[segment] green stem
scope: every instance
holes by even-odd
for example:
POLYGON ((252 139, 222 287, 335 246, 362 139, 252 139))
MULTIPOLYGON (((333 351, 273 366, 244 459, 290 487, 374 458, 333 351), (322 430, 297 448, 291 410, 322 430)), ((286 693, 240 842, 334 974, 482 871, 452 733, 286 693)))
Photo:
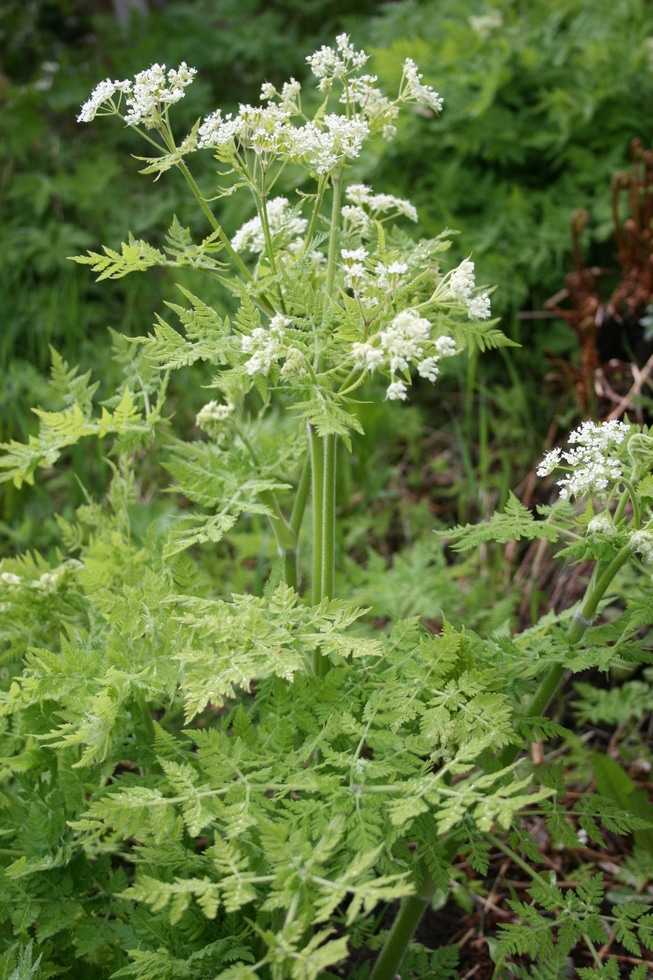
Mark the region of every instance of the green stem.
POLYGON ((192 192, 213 229, 217 232, 220 240, 234 263, 240 272, 249 282, 254 281, 251 274, 236 251, 235 251, 222 227, 213 214, 200 190, 185 161, 182 158, 177 165, 187 182, 192 192))
MULTIPOLYGON (((265 185, 265 171, 263 171, 261 179, 262 183, 260 198, 260 205, 257 200, 257 206, 266 244, 266 251, 268 258, 272 275, 276 277, 278 273, 269 222, 267 203, 267 191, 265 185)), ((279 312, 285 315, 286 311, 286 307, 282 289, 280 284, 277 284, 276 292, 279 312)))
POLYGON ((297 489, 289 523, 297 539, 299 536, 311 485, 311 477, 310 450, 305 461, 297 489))
MULTIPOLYGON (((399 910, 368 980, 394 980, 408 946, 423 915, 433 899, 437 884, 422 862, 418 861, 417 868, 419 879, 419 885, 415 894, 403 899, 399 910)), ((455 856, 457 845, 450 841, 444 841, 443 860, 449 865, 455 856)))
POLYGON ((321 580, 321 598, 332 598, 334 593, 335 565, 335 528, 336 518, 335 513, 336 491, 336 437, 333 433, 324 437, 323 441, 324 463, 324 471, 322 523, 322 557, 321 580))
MULTIPOLYGON (((322 539, 320 599, 333 597, 335 569, 335 508, 336 486, 336 438, 334 434, 329 434, 323 437, 323 480, 321 529, 322 539)), ((323 327, 328 315, 328 305, 333 295, 337 265, 342 187, 340 172, 335 172, 332 177, 333 193, 326 279, 325 284, 325 305, 323 315, 323 327)))
POLYGON ((272 274, 276 276, 277 272, 271 233, 269 223, 267 207, 267 194, 265 188, 265 172, 262 175, 262 186, 260 196, 259 216, 264 235, 269 263, 272 274))
POLYGON ((549 883, 512 849, 497 837, 491 833, 486 833, 486 839, 490 842, 499 850, 508 856, 514 864, 521 868, 533 881, 539 882, 542 886, 547 887, 549 883))
POLYGON ((267 506, 270 511, 268 515, 275 537, 278 554, 283 562, 283 576, 285 583, 297 590, 297 538, 286 518, 273 491, 260 491, 259 496, 261 502, 267 506))
POLYGON ((580 611, 575 614, 569 629, 568 636, 570 645, 575 645, 579 642, 586 630, 593 622, 599 605, 615 576, 632 555, 632 550, 629 543, 620 549, 601 571, 601 564, 597 565, 589 585, 580 611))
POLYGON ((315 197, 315 201, 309 225, 304 238, 304 243, 302 251, 302 255, 306 254, 310 242, 314 234, 324 194, 325 182, 324 176, 319 178, 318 188, 315 197))
POLYGON ((620 482, 622 483, 625 489, 613 518, 614 525, 617 526, 625 509, 626 502, 630 501, 633 512, 632 527, 636 530, 640 529, 641 521, 641 513, 638 498, 632 482, 626 478, 622 478, 620 482))
POLYGON ((139 694, 136 701, 144 726, 148 740, 152 745, 155 739, 155 733, 154 724, 149 706, 143 694, 139 694))
POLYGON ((323 510, 324 478, 324 459, 321 441, 313 426, 309 426, 309 432, 312 482, 313 550, 313 562, 312 595, 313 604, 318 604, 321 598, 322 562, 322 556, 323 534, 322 530, 323 510))
POLYGON ((397 915, 381 952, 370 976, 369 980, 393 980, 396 974, 408 946, 421 919, 433 896, 434 887, 430 878, 415 895, 404 900, 397 915))
MULTIPOLYGON (((313 600, 315 604, 333 596, 335 572, 335 510, 336 488, 336 436, 331 433, 320 438, 311 425, 310 430, 313 498, 313 600)), ((324 291, 323 330, 328 317, 328 307, 333 295, 337 263, 341 194, 342 189, 340 174, 336 172, 332 178, 333 194, 326 277, 324 291)), ((322 677, 328 672, 329 662, 316 651, 314 660, 315 674, 322 677)), ((316 375, 320 373, 324 366, 322 354, 318 350, 316 358, 316 375)))
POLYGON ((332 178, 333 193, 329 239, 327 267, 325 286, 325 302, 324 319, 327 314, 327 306, 332 296, 337 266, 339 230, 342 187, 340 174, 336 172, 332 178))

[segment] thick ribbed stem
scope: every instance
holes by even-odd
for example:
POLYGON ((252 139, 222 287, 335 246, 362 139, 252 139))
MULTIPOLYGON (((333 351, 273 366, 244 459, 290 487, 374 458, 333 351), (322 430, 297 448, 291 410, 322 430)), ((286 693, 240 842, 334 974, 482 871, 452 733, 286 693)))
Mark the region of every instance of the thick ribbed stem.
POLYGON ((321 598, 323 534, 322 530, 323 512, 324 471, 324 458, 321 439, 317 434, 314 427, 309 425, 312 485, 313 549, 313 565, 312 598, 314 604, 318 604, 321 598))
POLYGON ((336 453, 337 449, 336 436, 332 434, 323 439, 324 468, 323 475, 324 479, 322 501, 322 557, 321 580, 321 598, 332 598, 334 593, 335 561, 335 529, 336 517, 335 513, 336 491, 336 453))

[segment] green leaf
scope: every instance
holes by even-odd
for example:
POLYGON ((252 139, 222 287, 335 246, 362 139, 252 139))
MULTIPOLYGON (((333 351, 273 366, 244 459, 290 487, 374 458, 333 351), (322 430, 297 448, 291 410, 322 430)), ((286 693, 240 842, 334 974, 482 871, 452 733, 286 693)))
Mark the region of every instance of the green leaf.
POLYGON ((452 541, 454 550, 463 551, 469 550, 489 541, 504 543, 520 539, 556 542, 560 534, 560 529, 548 521, 536 520, 532 512, 522 505, 511 491, 503 513, 497 513, 485 524, 457 526, 448 531, 438 532, 440 536, 452 541))
POLYGON ((99 273, 96 281, 101 281, 108 278, 119 279, 133 272, 142 271, 154 266, 162 266, 174 264, 168 260, 164 253, 142 240, 136 240, 131 234, 127 243, 122 243, 120 253, 103 245, 104 255, 89 250, 87 255, 72 256, 71 259, 77 263, 90 265, 93 271, 99 273))

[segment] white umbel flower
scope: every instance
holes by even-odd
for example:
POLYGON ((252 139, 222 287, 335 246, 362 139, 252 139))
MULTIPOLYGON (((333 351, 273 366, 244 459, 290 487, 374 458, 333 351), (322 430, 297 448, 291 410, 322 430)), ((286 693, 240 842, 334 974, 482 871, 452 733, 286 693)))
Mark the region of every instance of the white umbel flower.
POLYGON ((613 538, 617 536, 617 530, 608 514, 603 513, 594 517, 588 522, 587 529, 587 534, 590 536, 613 538))
POLYGON ((128 109, 124 117, 125 123, 130 126, 143 125, 147 128, 153 128, 159 125, 162 114, 168 106, 181 100, 185 94, 185 88, 192 83, 197 70, 182 62, 177 69, 166 69, 165 65, 154 64, 150 68, 136 74, 133 82, 129 80, 113 81, 107 79, 100 83, 93 91, 90 98, 82 107, 78 117, 79 122, 91 122, 103 106, 107 107, 103 114, 119 113, 119 105, 114 100, 115 94, 125 95, 128 109))
POLYGON ((451 272, 448 284, 448 291, 451 297, 462 304, 467 305, 472 295, 475 285, 475 267, 474 262, 469 259, 464 259, 459 266, 451 272))
POLYGON ((566 452, 557 447, 547 453, 537 469, 538 476, 547 476, 560 466, 565 465, 570 468, 570 472, 556 482, 561 487, 560 498, 574 497, 578 498, 594 496, 604 499, 610 487, 619 481, 623 475, 621 460, 612 454, 615 448, 625 441, 631 426, 616 420, 600 423, 586 421, 570 434, 568 441, 574 447, 566 452))
POLYGON ((439 94, 431 87, 422 83, 422 76, 412 58, 407 58, 404 63, 403 74, 400 96, 404 101, 409 101, 432 108, 435 112, 441 112, 443 101, 439 94))
MULTIPOLYGON (((270 233, 273 239, 278 236, 282 237, 284 246, 291 251, 296 251, 302 244, 301 238, 307 226, 307 220, 296 214, 290 207, 288 199, 284 197, 278 197, 269 201, 267 205, 267 216, 270 233)), ((256 216, 244 224, 232 238, 232 245, 235 251, 240 252, 247 250, 254 254, 264 252, 266 245, 261 218, 256 216)))
POLYGON ((264 376, 268 375, 273 364, 277 364, 286 352, 286 345, 285 328, 290 325, 290 320, 277 313, 271 320, 268 328, 258 327, 253 330, 251 334, 242 336, 241 346, 243 351, 252 355, 245 364, 245 368, 250 377, 259 374, 264 376))
POLYGON ((407 388, 404 382, 395 379, 388 387, 386 393, 386 400, 407 400, 407 388))
POLYGON ((477 321, 488 319, 491 315, 490 299, 488 293, 475 294, 475 265, 471 259, 464 259, 457 268, 451 271, 444 283, 444 289, 443 298, 448 299, 464 307, 470 319, 477 321))
POLYGON ((235 407, 232 402, 222 403, 213 400, 204 405, 196 417, 196 425, 203 431, 217 442, 221 443, 231 431, 235 407))
POLYGON ((389 374, 390 381, 386 394, 387 400, 405 400, 407 396, 407 384, 396 376, 399 372, 405 375, 411 367, 416 367, 418 375, 433 383, 439 378, 439 363, 442 358, 455 355, 457 351, 454 340, 444 334, 433 341, 430 335, 432 327, 430 322, 415 310, 409 309, 397 314, 386 328, 364 343, 358 342, 353 344, 352 353, 355 366, 371 373, 381 369, 389 374))
POLYGON ((91 122, 99 114, 111 114, 119 110, 114 100, 114 96, 117 92, 122 95, 131 91, 132 85, 131 80, 115 80, 105 79, 95 87, 90 97, 83 105, 77 118, 77 122, 91 122), (104 113, 99 113, 103 106, 107 107, 104 113))
POLYGON ((387 214, 407 216, 410 220, 417 222, 419 217, 416 208, 406 199, 399 198, 394 195, 381 193, 375 194, 371 187, 365 184, 352 184, 346 190, 345 195, 347 199, 354 206, 366 209, 374 219, 387 214))
POLYGON ((343 79, 350 73, 363 67, 369 58, 363 50, 357 51, 351 42, 348 35, 343 33, 337 36, 335 49, 327 46, 323 46, 313 54, 305 58, 315 76, 319 81, 319 90, 328 91, 332 86, 334 79, 343 79))

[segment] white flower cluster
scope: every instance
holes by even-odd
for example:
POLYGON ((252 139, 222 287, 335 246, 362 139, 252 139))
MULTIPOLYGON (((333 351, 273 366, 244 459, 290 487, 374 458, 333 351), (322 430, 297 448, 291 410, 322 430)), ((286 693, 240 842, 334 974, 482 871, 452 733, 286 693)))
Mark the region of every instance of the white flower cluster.
POLYGON ((429 107, 436 112, 440 112, 443 105, 443 100, 433 88, 422 83, 422 76, 412 58, 406 58, 404 63, 402 83, 400 89, 400 98, 404 101, 409 101, 429 107))
POLYGON ((291 321, 280 314, 276 314, 271 320, 268 328, 259 327, 254 329, 250 335, 243 335, 241 343, 242 350, 252 355, 244 365, 250 377, 258 373, 267 377, 273 364, 278 364, 281 359, 285 357, 285 363, 280 372, 280 377, 284 380, 297 380, 306 374, 304 354, 290 344, 286 328, 291 325, 291 321))
POLYGON ((594 536, 613 538, 617 536, 617 530, 614 525, 610 516, 606 513, 602 513, 589 520, 587 527, 587 535, 594 536))
POLYGON ((350 73, 361 68, 366 64, 368 57, 364 50, 357 51, 351 42, 348 35, 343 33, 336 37, 336 49, 323 45, 320 50, 305 58, 315 76, 319 81, 319 91, 328 91, 332 86, 334 79, 342 80, 350 73))
POLYGON ((492 31, 499 29, 503 24, 503 18, 502 13, 498 10, 494 10, 487 14, 476 16, 469 16, 468 21, 472 29, 478 36, 483 41, 487 40, 492 31))
MULTIPOLYGON (((288 198, 278 197, 269 201, 267 205, 267 219, 272 238, 283 238, 278 244, 292 252, 297 252, 302 246, 302 237, 307 225, 307 220, 298 215, 289 206, 288 198)), ((260 217, 256 216, 244 224, 235 234, 231 243, 235 251, 240 252, 246 250, 254 254, 263 252, 266 246, 262 223, 260 217)))
POLYGON ((301 83, 291 77, 289 81, 284 83, 280 94, 271 83, 263 83, 260 97, 261 101, 266 101, 271 102, 276 98, 279 102, 279 107, 283 112, 289 116, 295 113, 301 113, 300 97, 301 93, 301 83))
POLYGON ((350 78, 346 89, 341 95, 340 99, 341 103, 357 109, 361 116, 369 122, 371 134, 381 133, 384 139, 391 141, 396 135, 396 128, 394 124, 399 112, 397 104, 390 101, 376 86, 379 76, 365 75, 350 78))
POLYGON ((245 365, 248 375, 260 374, 267 376, 273 363, 277 363, 285 353, 284 329, 290 322, 279 314, 272 318, 268 329, 260 327, 255 328, 250 335, 244 335, 241 342, 243 351, 252 355, 245 365))
POLYGON ((415 222, 419 221, 416 208, 406 199, 399 198, 392 194, 382 193, 376 194, 367 184, 352 184, 346 190, 345 195, 350 204, 344 205, 341 210, 342 215, 351 230, 360 232, 364 237, 369 237, 372 231, 372 220, 381 220, 385 217, 396 216, 404 216, 415 222))
POLYGON ((451 271, 444 284, 444 297, 464 306, 470 318, 477 321, 487 319, 491 316, 491 308, 489 295, 485 292, 474 296, 475 284, 475 269, 474 262, 469 259, 464 259, 457 268, 451 271))
POLYGON ((408 270, 407 262, 394 261, 387 264, 377 262, 373 270, 367 268, 365 264, 368 257, 368 252, 363 246, 355 249, 342 249, 341 254, 344 261, 343 266, 345 277, 344 281, 345 287, 351 289, 356 296, 366 296, 380 291, 393 292, 397 287, 408 270))
POLYGON ((301 85, 292 77, 279 92, 271 83, 264 83, 260 99, 267 104, 258 106, 241 105, 237 114, 223 115, 219 109, 206 117, 199 128, 198 147, 213 148, 222 159, 236 162, 241 151, 252 151, 261 156, 276 156, 297 162, 305 162, 317 175, 327 175, 341 162, 358 157, 363 143, 371 134, 381 132, 386 139, 392 139, 396 132, 395 123, 400 101, 421 102, 434 108, 442 105, 438 95, 420 82, 421 76, 410 59, 406 60, 399 97, 393 102, 376 88, 377 76, 356 74, 369 59, 365 52, 356 50, 345 33, 336 38, 336 48, 324 46, 307 59, 322 91, 330 91, 336 79, 344 86, 339 100, 347 107, 344 114, 325 112, 308 121, 301 113, 301 85), (293 117, 302 118, 301 126, 293 124, 293 117))
MULTIPOLYGON (((241 149, 252 150, 260 157, 281 156, 296 162, 305 161, 318 174, 327 174, 343 160, 358 157, 364 140, 370 135, 369 122, 357 117, 350 118, 334 113, 325 114, 318 123, 310 119, 300 126, 294 126, 291 121, 292 111, 282 94, 282 103, 271 102, 266 106, 241 105, 237 115, 228 114, 223 117, 219 109, 204 119, 199 129, 199 148, 215 148, 225 157, 235 159, 241 149)), ((267 98, 272 98, 272 87, 263 89, 267 98)))
POLYGON ((147 129, 159 125, 164 108, 181 100, 184 96, 184 90, 192 81, 197 72, 182 62, 178 68, 167 70, 165 65, 155 64, 148 69, 137 73, 134 80, 112 80, 106 79, 98 84, 87 101, 83 105, 77 118, 78 122, 91 122, 104 105, 106 108, 104 114, 112 114, 119 111, 120 98, 125 94, 128 110, 123 119, 127 125, 136 126, 142 123, 147 129), (115 93, 119 93, 118 105, 114 100, 115 93))
POLYGON ((393 194, 375 194, 371 187, 366 184, 350 184, 345 193, 345 197, 351 202, 354 207, 364 208, 374 219, 389 213, 393 215, 403 215, 413 221, 417 221, 417 209, 405 198, 397 197, 393 194))
POLYGON ((302 127, 289 129, 287 147, 288 156, 295 161, 305 160, 317 174, 328 174, 343 160, 358 157, 364 141, 370 134, 369 124, 364 119, 354 118, 348 119, 344 116, 334 113, 329 113, 322 118, 322 127, 310 120, 302 127))
POLYGON ((235 156, 240 147, 250 148, 261 157, 272 155, 282 152, 284 148, 284 135, 288 129, 291 111, 274 103, 264 106, 253 106, 249 104, 241 104, 237 116, 230 113, 223 117, 221 110, 216 110, 204 119, 198 131, 198 147, 203 148, 213 148, 227 155, 235 156))
POLYGON ((568 441, 574 448, 564 453, 560 448, 555 448, 547 453, 537 469, 537 474, 542 477, 550 474, 563 464, 571 468, 571 472, 555 482, 561 487, 560 498, 590 496, 605 497, 609 487, 620 480, 623 476, 621 459, 612 455, 613 448, 623 443, 630 431, 630 426, 617 420, 600 423, 586 421, 570 434, 568 441))
POLYGON ((82 105, 81 110, 77 118, 77 122, 91 122, 104 106, 108 106, 105 112, 100 114, 111 114, 118 110, 113 98, 117 91, 120 95, 130 92, 132 85, 131 81, 105 79, 95 87, 89 99, 82 105))
POLYGON ((235 407, 232 402, 222 403, 213 400, 204 405, 196 417, 196 425, 219 443, 223 441, 230 432, 235 407))
POLYGON ((451 337, 444 335, 432 341, 430 337, 431 323, 414 310, 408 309, 397 314, 387 328, 380 331, 373 339, 379 342, 378 347, 371 341, 354 344, 352 349, 355 365, 372 372, 382 367, 389 371, 391 380, 386 393, 387 400, 406 400, 407 388, 406 383, 396 377, 398 372, 406 373, 412 364, 416 365, 418 374, 434 383, 439 373, 439 362, 441 358, 454 356, 457 352, 455 343, 451 337), (430 350, 425 357, 425 348, 430 350))
MULTIPOLYGON (((435 91, 421 81, 421 75, 411 58, 405 60, 399 94, 391 101, 377 87, 377 76, 359 73, 369 58, 366 53, 355 49, 347 34, 339 34, 334 47, 324 46, 306 59, 323 92, 329 91, 337 79, 342 87, 340 102, 346 106, 342 114, 320 110, 314 119, 306 119, 301 107, 301 84, 292 77, 279 91, 270 82, 262 85, 260 106, 241 104, 237 114, 224 114, 218 109, 205 117, 198 129, 187 136, 181 148, 185 153, 200 148, 212 148, 223 162, 231 162, 241 171, 246 165, 241 154, 251 151, 263 158, 274 158, 304 163, 318 176, 327 175, 344 162, 359 156, 363 142, 372 134, 381 133, 388 140, 396 134, 395 122, 400 102, 417 102, 438 110, 443 102, 435 91)), ((182 98, 197 71, 183 63, 178 68, 168 70, 165 65, 156 64, 136 75, 134 80, 112 81, 107 79, 99 84, 81 110, 78 121, 90 122, 101 109, 104 114, 120 114, 121 101, 124 96, 127 108, 124 118, 127 125, 158 129, 166 120, 167 107, 182 98)))

